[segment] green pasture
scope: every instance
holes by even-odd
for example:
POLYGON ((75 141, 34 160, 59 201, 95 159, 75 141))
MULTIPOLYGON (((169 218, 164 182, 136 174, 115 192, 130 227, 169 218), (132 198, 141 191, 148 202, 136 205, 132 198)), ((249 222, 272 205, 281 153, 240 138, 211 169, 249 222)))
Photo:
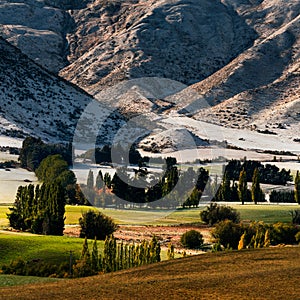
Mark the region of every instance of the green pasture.
MULTIPOLYGON (((114 219, 116 223, 120 224, 139 225, 174 225, 190 223, 195 223, 200 221, 199 213, 205 207, 204 205, 198 208, 188 209, 177 209, 176 211, 156 210, 146 210, 104 209, 98 209, 98 210, 114 219)), ((300 209, 300 206, 292 205, 256 205, 250 204, 246 205, 234 204, 228 204, 236 209, 240 212, 242 220, 249 221, 262 221, 267 223, 286 222, 291 222, 291 217, 290 212, 293 210, 300 209)), ((97 210, 97 208, 86 206, 74 206, 66 205, 66 217, 65 224, 70 225, 76 225, 83 212, 90 210, 97 210)), ((0 205, 0 228, 8 226, 8 221, 6 215, 9 212, 8 205, 0 205)))
POLYGON ((4 274, 0 275, 0 287, 8 286, 12 286, 30 284, 41 283, 57 281, 57 280, 61 280, 63 279, 49 278, 45 277, 27 276, 7 275, 2 275, 4 274))
MULTIPOLYGON (((178 209, 175 211, 168 212, 164 210, 150 211, 152 210, 130 210, 100 209, 103 213, 111 217, 119 224, 124 224, 139 225, 143 224, 148 225, 174 225, 200 222, 200 211, 206 206, 202 206, 198 208, 188 209, 178 209)), ((247 205, 234 204, 234 205, 228 204, 239 211, 241 216, 241 220, 248 221, 262 221, 266 223, 287 222, 291 222, 291 216, 290 212, 293 210, 300 209, 300 206, 290 205, 255 205, 251 204, 247 205)))
MULTIPOLYGON (((8 263, 12 260, 20 257, 25 260, 39 259, 48 263, 58 264, 69 261, 70 252, 71 250, 75 259, 79 259, 84 239, 64 236, 48 236, 36 235, 25 233, 6 232, 2 231, 0 234, 0 265, 8 263)), ((99 252, 102 251, 104 243, 103 241, 98 241, 99 252)), ((92 239, 89 243, 89 247, 91 251, 93 242, 92 239)))

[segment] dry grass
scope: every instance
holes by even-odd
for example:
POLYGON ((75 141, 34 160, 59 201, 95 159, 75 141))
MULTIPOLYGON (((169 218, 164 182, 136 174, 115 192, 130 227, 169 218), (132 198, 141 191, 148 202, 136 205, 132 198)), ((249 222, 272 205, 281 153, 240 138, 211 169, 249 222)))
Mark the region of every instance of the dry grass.
POLYGON ((273 299, 298 299, 300 292, 299 280, 300 276, 300 247, 286 247, 284 248, 271 248, 258 250, 201 255, 156 264, 139 268, 86 278, 71 280, 65 280, 52 283, 0 288, 0 299, 70 299, 74 300, 79 299, 273 299))

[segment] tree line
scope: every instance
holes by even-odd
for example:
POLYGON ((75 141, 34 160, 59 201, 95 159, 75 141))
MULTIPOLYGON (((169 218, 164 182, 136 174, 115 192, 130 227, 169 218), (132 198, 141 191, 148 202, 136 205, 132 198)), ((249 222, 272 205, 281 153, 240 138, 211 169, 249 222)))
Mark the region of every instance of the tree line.
POLYGON ((18 230, 27 231, 38 234, 55 235, 63 235, 65 216, 64 218, 65 210, 65 192, 62 186, 59 184, 43 183, 45 184, 35 186, 31 184, 27 186, 20 186, 17 192, 15 202, 13 207, 9 208, 10 212, 8 215, 10 226, 18 230))
POLYGON ((91 254, 88 247, 87 239, 85 238, 80 259, 76 261, 76 263, 73 267, 73 277, 81 277, 95 275, 95 274, 112 272, 140 266, 158 262, 161 260, 160 255, 161 250, 160 245, 155 235, 150 242, 144 240, 139 244, 118 243, 113 235, 109 235, 105 240, 103 254, 98 254, 97 241, 95 237, 91 254))
POLYGON ((41 138, 37 138, 29 136, 25 138, 22 144, 22 147, 20 151, 19 159, 21 167, 27 169, 31 171, 35 171, 39 166, 43 159, 50 155, 60 154, 67 163, 69 167, 72 163, 72 143, 64 144, 47 144, 42 141, 41 138))

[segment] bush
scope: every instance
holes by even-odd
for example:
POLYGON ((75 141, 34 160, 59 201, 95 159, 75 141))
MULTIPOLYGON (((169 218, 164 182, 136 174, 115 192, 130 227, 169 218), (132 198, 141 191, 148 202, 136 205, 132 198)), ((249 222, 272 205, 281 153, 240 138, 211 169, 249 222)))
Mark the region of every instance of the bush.
POLYGON ((230 249, 237 249, 241 237, 243 233, 243 229, 241 225, 237 224, 230 220, 225 220, 218 223, 215 228, 212 232, 212 235, 216 240, 218 242, 225 248, 230 249))
POLYGON ((296 242, 300 243, 300 230, 295 236, 296 242))
POLYGON ((226 220, 231 220, 232 222, 237 223, 240 221, 240 215, 236 210, 229 206, 219 205, 215 203, 212 203, 204 209, 200 214, 200 217, 203 222, 210 225, 211 226, 219 222, 228 219, 226 220))
POLYGON ((192 230, 188 231, 182 235, 180 241, 183 247, 191 249, 195 249, 200 248, 203 244, 204 241, 201 233, 195 230, 192 230))
POLYGON ((89 239, 94 239, 95 237, 99 240, 105 240, 105 238, 113 233, 117 229, 117 225, 113 222, 112 218, 109 217, 105 215, 100 212, 98 212, 90 210, 90 211, 85 212, 79 220, 79 223, 81 227, 80 233, 80 237, 84 238, 85 236, 89 239))
POLYGON ((292 223, 295 224, 300 225, 300 210, 294 210, 290 212, 292 217, 292 223))
POLYGON ((295 244, 296 242, 296 235, 299 231, 299 230, 295 225, 291 224, 286 224, 279 222, 275 224, 273 224, 271 231, 271 243, 272 245, 283 244, 295 244))

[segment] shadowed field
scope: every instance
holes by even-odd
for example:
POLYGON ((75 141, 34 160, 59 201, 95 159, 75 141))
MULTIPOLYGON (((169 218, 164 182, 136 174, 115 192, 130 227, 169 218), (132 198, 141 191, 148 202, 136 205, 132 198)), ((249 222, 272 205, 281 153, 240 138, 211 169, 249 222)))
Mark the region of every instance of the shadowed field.
POLYGON ((42 283, 30 285, 0 288, 0 299, 103 299, 298 299, 300 292, 300 247, 286 247, 284 248, 271 248, 214 254, 214 253, 168 261, 143 267, 81 279, 59 281, 51 283, 42 283))

